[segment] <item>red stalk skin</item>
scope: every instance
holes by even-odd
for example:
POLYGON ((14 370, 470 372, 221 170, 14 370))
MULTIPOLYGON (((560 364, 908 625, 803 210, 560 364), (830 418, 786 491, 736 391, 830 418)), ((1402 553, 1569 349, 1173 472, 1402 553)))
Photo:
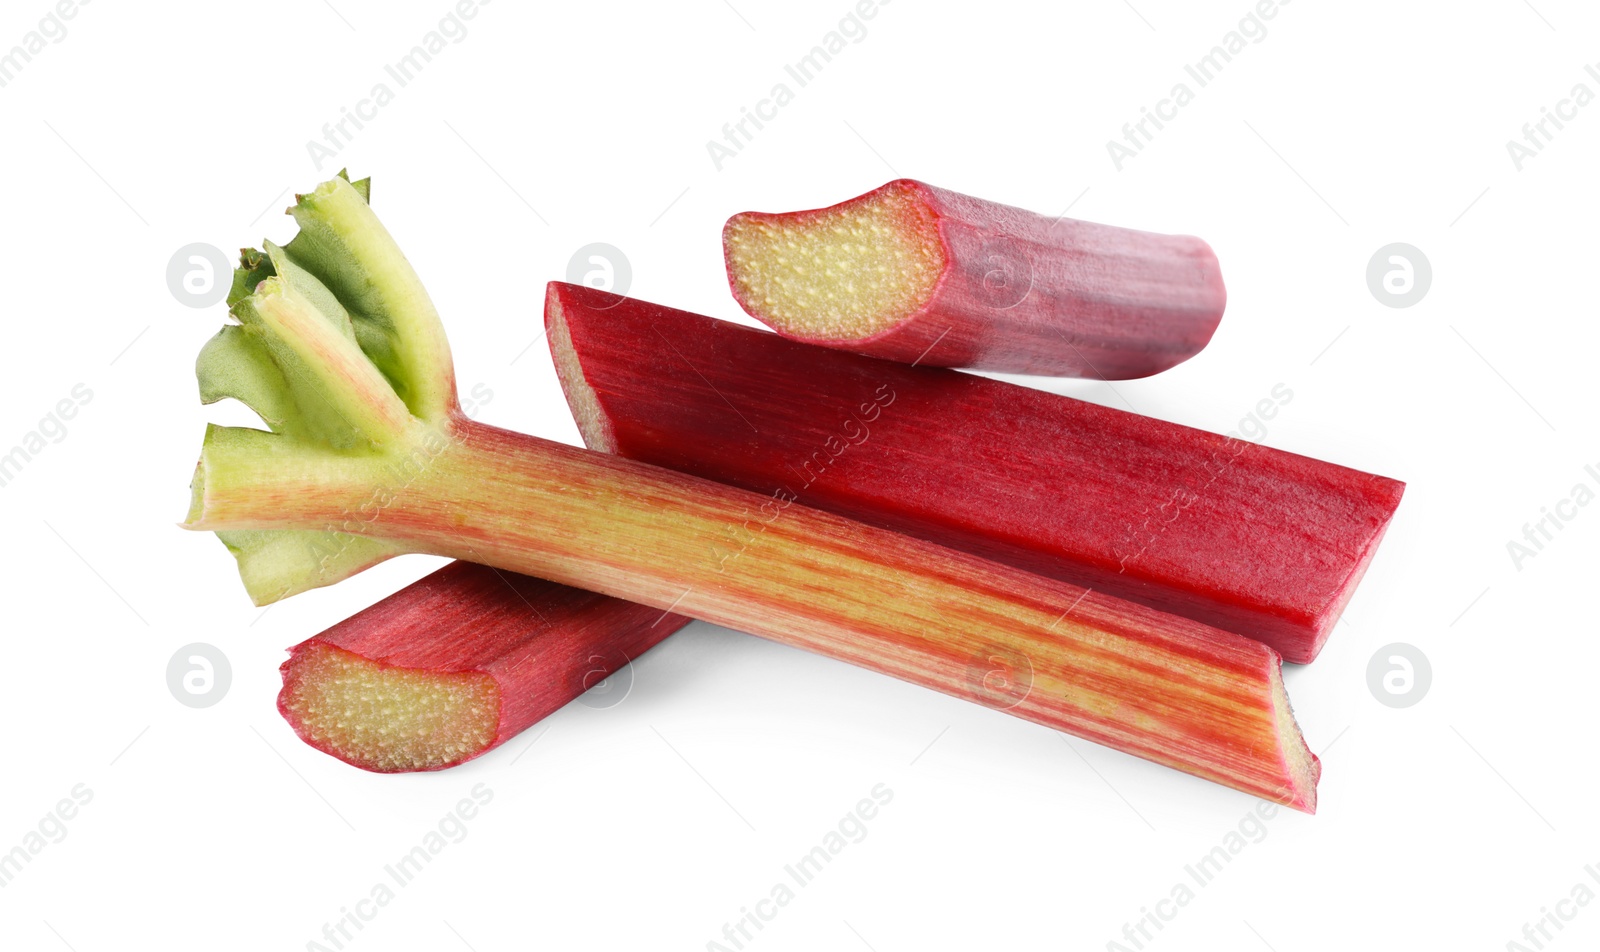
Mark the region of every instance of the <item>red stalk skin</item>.
POLYGON ((482 672, 495 680, 501 704, 494 741, 464 757, 424 769, 444 769, 485 754, 554 712, 689 623, 691 619, 627 601, 465 561, 455 561, 294 647, 280 669, 285 685, 277 700, 280 713, 305 743, 355 766, 380 772, 315 739, 284 702, 291 691, 298 661, 316 646, 332 646, 379 665, 438 674, 482 672))
MULTIPOLYGON (((1223 316, 1227 296, 1217 258, 1209 245, 1198 237, 1167 235, 1045 215, 901 178, 835 208, 893 189, 917 192, 935 218, 947 263, 931 296, 919 310, 873 336, 848 340, 795 337, 813 343, 918 366, 958 367, 999 372, 1119 380, 1149 376, 1188 360, 1207 346, 1223 316)), ((750 218, 805 220, 830 208, 776 214, 744 212, 729 221, 750 218)), ((729 283, 735 299, 749 314, 764 321, 759 303, 747 300, 736 283, 729 259, 729 283)))
POLYGON ((570 284, 552 283, 552 295, 561 302, 571 348, 599 412, 581 427, 594 448, 763 493, 785 493, 802 503, 1244 635, 1274 647, 1288 662, 1309 663, 1320 651, 1372 557, 1405 489, 1398 481, 1244 441, 1028 388, 949 370, 915 367, 819 348, 735 324, 570 284))

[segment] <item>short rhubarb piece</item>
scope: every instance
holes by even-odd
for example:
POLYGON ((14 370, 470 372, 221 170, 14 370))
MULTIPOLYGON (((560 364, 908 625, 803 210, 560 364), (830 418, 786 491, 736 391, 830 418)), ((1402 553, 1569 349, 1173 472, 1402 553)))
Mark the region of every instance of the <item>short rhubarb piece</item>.
POLYGON ((232 309, 240 327, 202 355, 199 371, 208 398, 235 397, 250 402, 272 430, 211 426, 193 479, 187 528, 227 533, 249 593, 260 603, 340 579, 394 553, 419 552, 478 562, 705 620, 842 660, 1022 717, 1300 810, 1313 810, 1319 766, 1295 725, 1283 687, 1278 653, 1250 639, 794 503, 642 463, 476 423, 462 414, 454 394, 452 362, 437 315, 410 266, 357 187, 339 177, 298 198, 293 212, 303 231, 292 243, 245 256, 232 309))
POLYGON ((551 284, 548 338, 564 389, 587 446, 838 513, 1262 640, 1292 662, 1310 662, 1322 648, 1372 558, 1404 492, 1397 481, 1252 443, 992 379, 942 369, 916 368, 798 343, 770 333, 585 287, 551 284))
POLYGON ((603 681, 691 621, 683 616, 534 578, 458 560, 294 647, 281 669, 280 712, 304 742, 354 766, 377 772, 423 771, 447 768, 489 752, 603 681))
POLYGON ((902 178, 859 197, 828 208, 778 214, 747 212, 733 216, 724 227, 723 244, 731 290, 743 309, 787 337, 905 363, 1019 373, 1111 379, 1146 377, 1184 362, 1206 346, 1222 318, 1226 297, 1217 259, 1205 241, 1042 215, 902 178))

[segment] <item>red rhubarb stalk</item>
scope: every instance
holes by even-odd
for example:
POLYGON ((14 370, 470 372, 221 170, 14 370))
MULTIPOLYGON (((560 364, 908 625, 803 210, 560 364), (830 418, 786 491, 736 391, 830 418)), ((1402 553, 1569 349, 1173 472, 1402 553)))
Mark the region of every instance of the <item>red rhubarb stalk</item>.
POLYGON ((341 579, 383 558, 412 551, 470 560, 725 625, 972 700, 1255 795, 1312 810, 1319 767, 1293 722, 1276 652, 1250 639, 794 503, 631 460, 475 423, 460 413, 450 355, 433 305, 402 253, 367 205, 365 189, 336 178, 297 200, 292 212, 303 229, 293 242, 246 255, 231 297, 235 324, 207 346, 197 367, 207 398, 237 397, 257 409, 272 431, 212 426, 194 477, 187 528, 227 533, 249 591, 259 603, 341 579))
POLYGON ((277 702, 280 712, 304 742, 355 766, 379 772, 443 769, 487 753, 573 700, 688 623, 689 619, 634 603, 472 563, 454 562, 293 648, 282 668, 283 686, 277 702))
POLYGON ((788 337, 906 363, 1112 380, 1148 376, 1187 360, 1204 348, 1221 320, 1226 297, 1217 261, 1208 244, 1195 237, 1163 235, 1038 214, 903 178, 830 208, 778 214, 745 212, 727 221, 724 248, 731 290, 746 311, 788 337))
POLYGON ((1024 387, 948 370, 911 367, 806 345, 742 326, 574 285, 552 283, 549 339, 566 393, 588 446, 859 519, 1255 638, 1297 663, 1315 658, 1370 561, 1403 493, 1403 483, 1259 445, 1024 387))

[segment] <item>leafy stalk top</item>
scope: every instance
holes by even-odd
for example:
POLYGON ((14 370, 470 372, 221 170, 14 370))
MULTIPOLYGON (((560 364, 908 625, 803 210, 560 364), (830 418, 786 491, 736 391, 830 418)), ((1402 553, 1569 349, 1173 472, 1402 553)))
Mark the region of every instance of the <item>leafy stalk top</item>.
MULTIPOLYGON (((299 196, 289 211, 301 229, 290 243, 243 250, 227 301, 233 320, 202 348, 195 368, 203 404, 233 397, 254 410, 270 430, 209 426, 194 482, 188 526, 205 529, 208 479, 262 466, 296 471, 295 491, 309 493, 371 474, 383 461, 411 453, 417 445, 435 441, 460 413, 450 352, 439 317, 418 276, 369 206, 370 179, 351 182, 344 173, 299 196)), ((245 585, 258 604, 340 580, 398 552, 385 542, 329 527, 328 532, 236 529, 216 532, 238 559, 245 585)))

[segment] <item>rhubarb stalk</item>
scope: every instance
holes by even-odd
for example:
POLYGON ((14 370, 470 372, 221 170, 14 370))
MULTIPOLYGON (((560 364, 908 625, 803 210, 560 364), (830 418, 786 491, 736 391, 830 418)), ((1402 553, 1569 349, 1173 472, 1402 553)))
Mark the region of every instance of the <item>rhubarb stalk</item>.
POLYGON ((731 218, 724 229, 724 249, 731 290, 744 310, 788 337, 906 363, 1021 373, 1113 379, 1144 377, 1183 362, 1204 348, 1221 320, 1226 297, 1216 257, 1206 243, 1195 237, 1161 235, 1035 213, 901 178, 866 194, 828 208, 780 214, 745 212, 731 218))
POLYGON ((767 494, 789 494, 800 502, 1200 621, 1263 641, 1292 662, 1310 662, 1322 648, 1377 548, 1405 487, 1397 481, 1228 437, 987 378, 934 368, 915 368, 803 344, 750 328, 573 284, 551 284, 548 337, 558 372, 587 446, 767 494))
POLYGON ((199 372, 208 397, 234 396, 257 408, 272 430, 210 426, 192 485, 188 528, 229 533, 248 592, 260 603, 343 578, 376 560, 407 551, 474 561, 733 627, 975 701, 1301 810, 1313 810, 1318 766, 1292 719, 1276 652, 1252 640, 801 505, 638 462, 476 423, 462 414, 454 397, 452 362, 437 315, 406 260, 367 204, 365 191, 340 178, 298 198, 291 212, 303 229, 292 243, 245 256, 232 306, 239 328, 202 354, 199 372))
POLYGON ((283 686, 278 699, 279 711, 305 743, 358 767, 380 773, 443 769, 487 753, 587 691, 689 622, 685 617, 614 598, 458 560, 292 648, 282 667, 283 686))

